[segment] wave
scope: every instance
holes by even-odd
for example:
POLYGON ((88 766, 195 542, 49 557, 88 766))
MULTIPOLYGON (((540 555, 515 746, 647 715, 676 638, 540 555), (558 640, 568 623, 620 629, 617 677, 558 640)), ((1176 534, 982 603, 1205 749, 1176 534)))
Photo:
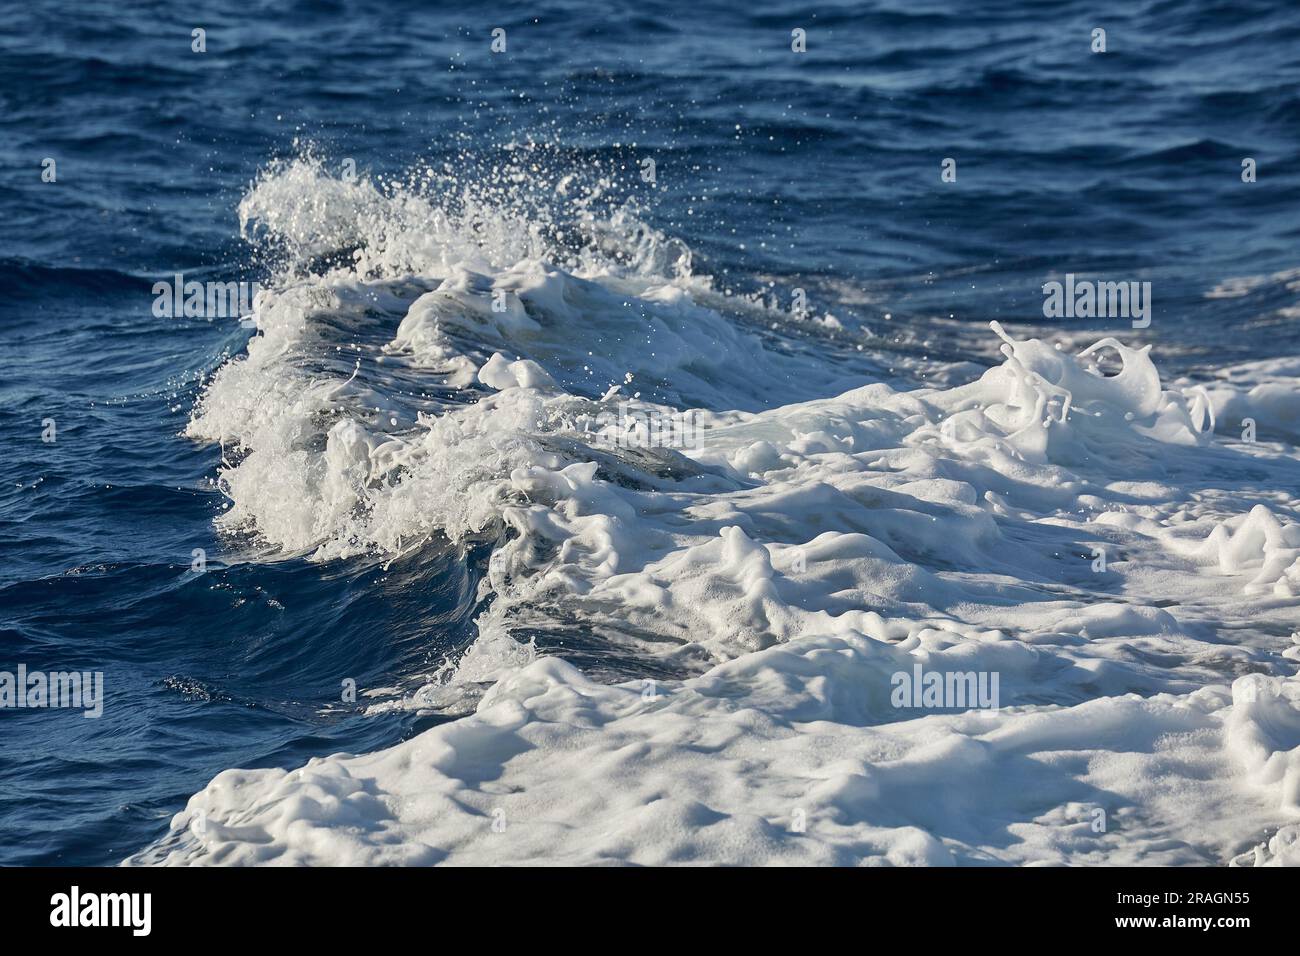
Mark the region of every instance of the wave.
POLYGON ((473 643, 417 682, 371 705, 466 715, 377 754, 321 758, 298 770, 227 770, 191 800, 166 837, 130 862, 205 863, 769 862, 820 863, 1279 862, 1291 851, 1277 832, 1300 811, 1300 723, 1295 676, 1300 519, 1291 496, 1300 466, 1284 433, 1242 443, 1215 431, 1251 384, 1248 369, 1214 387, 1163 383, 1149 351, 1109 337, 1074 353, 994 326, 1002 362, 958 387, 901 390, 809 350, 778 347, 790 318, 753 297, 719 293, 685 247, 648 227, 599 177, 516 177, 533 153, 525 149, 484 186, 419 168, 399 181, 338 180, 310 156, 268 170, 239 207, 245 234, 276 249, 281 275, 256 301, 257 336, 207 384, 187 433, 223 448, 224 526, 285 555, 392 560, 432 545, 487 553, 473 643), (996 706, 899 704, 893 691, 916 668, 946 676, 997 675, 996 706), (537 634, 581 631, 640 667, 636 679, 605 683, 538 649, 537 634), (655 442, 644 424, 692 420, 690 441, 655 442), (777 346, 754 333, 776 326, 777 346))

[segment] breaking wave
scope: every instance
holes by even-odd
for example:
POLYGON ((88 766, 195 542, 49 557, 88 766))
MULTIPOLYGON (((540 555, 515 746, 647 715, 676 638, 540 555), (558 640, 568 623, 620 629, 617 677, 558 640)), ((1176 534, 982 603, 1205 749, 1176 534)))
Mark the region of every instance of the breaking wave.
POLYGON ((1109 337, 1076 351, 991 326, 1002 360, 956 387, 922 387, 883 370, 901 361, 803 336, 763 289, 718 289, 683 243, 652 230, 600 172, 554 174, 535 147, 517 147, 485 176, 419 166, 399 180, 341 179, 310 154, 268 169, 240 203, 241 227, 278 276, 258 297, 248 349, 212 375, 187 427, 190 438, 222 447, 223 529, 261 560, 389 561, 426 548, 482 563, 475 639, 399 687, 370 690, 371 710, 411 708, 461 716, 384 752, 315 760, 300 770, 228 770, 214 779, 135 862, 242 863, 764 862, 823 863, 1269 863, 1290 859, 1300 802, 1300 718, 1296 690, 1300 525, 1292 495, 1300 469, 1284 427, 1253 443, 1221 429, 1248 414, 1284 423, 1295 370, 1271 367, 1265 384, 1245 371, 1212 387, 1163 382, 1149 350, 1109 337), (892 690, 917 665, 934 674, 997 674, 997 708, 898 706, 892 690), (638 440, 625 423, 681 420, 698 423, 689 444, 638 440))

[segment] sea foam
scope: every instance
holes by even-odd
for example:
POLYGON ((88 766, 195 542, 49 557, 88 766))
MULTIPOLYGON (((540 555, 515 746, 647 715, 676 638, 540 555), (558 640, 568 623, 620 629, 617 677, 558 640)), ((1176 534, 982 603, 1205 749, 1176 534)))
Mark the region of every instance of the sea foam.
POLYGON ((1271 367, 1261 383, 1244 371, 1211 387, 1163 383, 1149 350, 1109 337, 1075 354, 998 327, 1003 361, 954 389, 906 387, 801 351, 766 348, 743 320, 756 305, 718 293, 674 243, 618 213, 581 219, 590 243, 560 255, 547 236, 550 219, 471 198, 447 205, 425 190, 339 182, 305 160, 267 174, 240 206, 250 233, 269 232, 290 255, 285 278, 256 303, 257 336, 210 381, 188 431, 226 451, 220 482, 232 505, 220 522, 280 553, 325 561, 399 555, 432 542, 489 546, 477 642, 419 683, 376 704, 465 714, 382 753, 317 758, 298 770, 226 770, 189 801, 164 839, 132 860, 175 863, 1242 863, 1294 862, 1292 823, 1300 813, 1300 723, 1294 665, 1300 561, 1296 450, 1284 441, 1243 443, 1215 428, 1254 407, 1265 422, 1287 422, 1294 368, 1271 367), (521 636, 549 626, 586 629, 659 676, 602 684, 521 636), (926 672, 998 675, 997 707, 895 707, 890 680, 921 665, 926 672), (618 447, 601 432, 620 402, 648 416, 696 412, 703 426, 691 447, 618 447))

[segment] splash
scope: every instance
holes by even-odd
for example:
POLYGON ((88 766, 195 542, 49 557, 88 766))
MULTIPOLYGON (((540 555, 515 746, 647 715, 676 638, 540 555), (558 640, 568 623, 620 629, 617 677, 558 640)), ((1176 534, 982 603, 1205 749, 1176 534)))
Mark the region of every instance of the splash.
POLYGON ((428 170, 401 182, 337 182, 303 159, 263 176, 240 207, 247 229, 264 231, 288 259, 281 283, 257 301, 258 335, 209 384, 188 432, 227 451, 219 482, 232 503, 220 523, 281 553, 329 561, 368 556, 386 560, 433 543, 487 550, 475 644, 376 707, 474 712, 381 754, 320 760, 301 771, 227 771, 177 815, 171 840, 143 857, 174 862, 679 862, 1180 862, 1233 859, 1295 812, 1296 712, 1292 696, 1246 701, 1238 678, 1254 672, 1290 682, 1296 558, 1300 551, 1293 501, 1278 499, 1300 467, 1288 449, 1234 446, 1214 435, 1216 400, 1202 387, 1164 387, 1150 351, 1108 337, 1074 354, 994 325, 1003 361, 964 386, 899 390, 797 350, 764 347, 690 266, 690 255, 617 210, 603 217, 565 181, 549 191, 571 205, 568 220, 514 192, 447 186, 428 170), (924 671, 997 676, 1002 707, 989 714, 956 707, 920 714, 890 704, 891 675, 924 671), (647 416, 697 412, 704 427, 690 447, 625 447, 602 440, 610 412, 620 406, 647 416), (536 635, 560 635, 657 676, 603 683, 536 647, 536 635), (1182 767, 1177 799, 1139 790, 1172 766, 1182 767), (519 837, 493 843, 486 823, 500 809, 519 837), (476 769, 491 763, 499 786, 488 791, 476 769), (199 835, 187 828, 199 812, 212 823, 199 835))

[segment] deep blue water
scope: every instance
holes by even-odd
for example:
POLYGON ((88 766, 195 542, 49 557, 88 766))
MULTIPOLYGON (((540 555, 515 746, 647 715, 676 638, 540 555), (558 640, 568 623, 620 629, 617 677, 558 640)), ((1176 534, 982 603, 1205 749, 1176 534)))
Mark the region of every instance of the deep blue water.
MULTIPOLYGON (((253 177, 272 160, 304 150, 396 173, 418 162, 490 158, 505 143, 548 143, 555 163, 618 165, 653 150, 660 184, 646 210, 652 225, 691 246, 698 269, 737 289, 802 286, 824 307, 877 328, 881 348, 986 362, 954 325, 1041 323, 1041 284, 1050 271, 1152 280, 1157 301, 1149 339, 1163 371, 1200 375, 1223 363, 1300 352, 1287 279, 1269 280, 1236 299, 1205 298, 1219 280, 1300 267, 1300 6, 1289 2, 973 3, 544 3, 468 10, 405 2, 203 3, 201 14, 162 3, 0 3, 0 620, 0 669, 104 671, 105 717, 86 721, 77 711, 0 710, 0 864, 115 863, 159 835, 187 797, 225 767, 296 766, 315 754, 384 748, 440 718, 398 713, 367 717, 337 701, 340 672, 374 688, 422 671, 470 640, 481 557, 428 549, 386 568, 366 563, 249 560, 252 545, 216 535, 218 452, 181 436, 202 380, 248 339, 234 322, 154 317, 151 283, 173 275, 259 278, 266 261, 239 239, 235 209, 253 177), (808 54, 790 53, 791 28, 808 30, 808 54), (507 53, 488 52, 494 26, 508 30, 507 53), (940 183, 942 158, 957 158, 957 183, 940 183), (1258 160, 1258 182, 1241 182, 1242 157, 1258 160), (1107 53, 1089 52, 1093 28, 1107 29, 1107 53), (207 53, 190 52, 193 28, 207 29, 207 53), (205 575, 189 571, 193 548, 210 556, 205 575), (57 160, 57 182, 41 181, 43 158, 57 160), (56 421, 57 441, 42 442, 43 420, 56 421)), ((618 673, 634 664, 593 658, 576 638, 573 655, 592 670, 618 673)))

